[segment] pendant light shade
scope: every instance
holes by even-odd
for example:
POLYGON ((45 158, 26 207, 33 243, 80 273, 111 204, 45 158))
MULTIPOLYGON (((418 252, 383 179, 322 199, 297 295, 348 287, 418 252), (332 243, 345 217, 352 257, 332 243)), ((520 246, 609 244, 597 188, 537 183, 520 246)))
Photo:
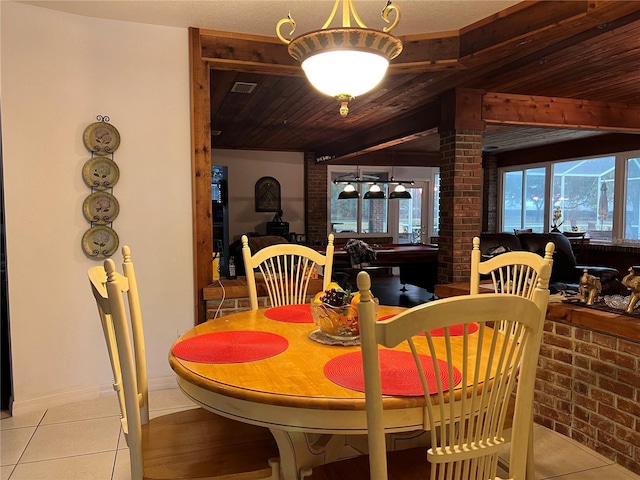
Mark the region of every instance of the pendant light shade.
POLYGON ((285 38, 279 31, 284 24, 290 24, 292 28, 290 35, 295 31, 295 23, 291 15, 279 21, 276 27, 276 32, 279 39, 288 45, 288 52, 295 59, 299 61, 310 83, 322 93, 335 98, 341 103, 340 113, 344 118, 348 113, 348 103, 357 96, 366 93, 376 87, 382 80, 392 59, 402 52, 402 41, 388 33, 397 26, 400 18, 399 9, 389 1, 382 12, 382 19, 389 24, 389 14, 395 11, 395 21, 381 31, 367 28, 359 17, 353 5, 353 0, 344 0, 342 9, 343 21, 341 28, 329 28, 338 10, 340 0, 336 0, 332 12, 322 28, 297 37, 292 40, 285 38), (351 27, 351 16, 359 27, 351 27))
POLYGON ((389 198, 390 199, 412 199, 411 195, 402 184, 399 184, 394 190, 394 191, 390 193, 389 198))
POLYGON ((348 183, 344 188, 342 192, 341 191, 337 199, 356 199, 360 197, 360 195, 358 191, 357 191, 352 183, 348 183))
POLYGON ((375 182, 370 188, 368 192, 366 192, 363 198, 366 199, 385 199, 386 197, 385 193, 380 188, 375 182))

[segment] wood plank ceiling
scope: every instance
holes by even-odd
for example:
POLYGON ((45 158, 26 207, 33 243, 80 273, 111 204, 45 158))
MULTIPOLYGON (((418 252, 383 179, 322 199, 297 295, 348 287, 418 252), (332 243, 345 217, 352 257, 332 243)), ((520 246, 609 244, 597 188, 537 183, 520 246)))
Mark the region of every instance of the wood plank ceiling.
POLYGON ((543 2, 524 2, 458 32, 402 37, 404 50, 377 89, 350 102, 350 113, 345 119, 339 116, 337 102, 315 91, 303 76, 300 67, 287 54, 286 47, 273 38, 201 31, 204 57, 211 68, 211 123, 213 148, 310 151, 332 163, 371 163, 437 165, 439 145, 440 100, 451 88, 487 91, 483 98, 484 148, 508 164, 517 158, 535 158, 535 149, 573 142, 614 143, 626 149, 640 148, 640 2, 565 1, 543 2), (235 83, 257 84, 252 93, 233 93, 235 83))

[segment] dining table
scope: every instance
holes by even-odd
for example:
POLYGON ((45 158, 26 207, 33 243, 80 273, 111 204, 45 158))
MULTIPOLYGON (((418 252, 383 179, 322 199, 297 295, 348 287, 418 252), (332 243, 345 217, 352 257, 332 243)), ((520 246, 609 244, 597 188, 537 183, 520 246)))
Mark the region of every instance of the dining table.
MULTIPOLYGON (((301 472, 321 464, 364 453, 367 448, 367 426, 361 355, 358 339, 339 340, 325 335, 316 328, 309 305, 305 304, 244 311, 199 324, 178 338, 169 352, 169 362, 176 375, 178 386, 195 403, 213 412, 240 421, 269 428, 278 443, 282 480, 299 480, 301 472)), ((389 376, 382 370, 384 418, 390 451, 425 444, 428 440, 423 428, 424 396, 407 349, 400 346, 393 349, 380 348, 381 369, 390 368, 389 376)), ((379 305, 378 320, 387 319, 401 312, 405 308, 379 305)), ((447 376, 446 369, 441 369, 441 375, 447 376)))

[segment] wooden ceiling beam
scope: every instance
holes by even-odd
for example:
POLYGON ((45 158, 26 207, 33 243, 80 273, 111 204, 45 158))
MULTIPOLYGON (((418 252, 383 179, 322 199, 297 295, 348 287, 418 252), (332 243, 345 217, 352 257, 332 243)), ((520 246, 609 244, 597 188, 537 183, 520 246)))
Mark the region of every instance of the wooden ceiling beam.
POLYGON ((482 119, 488 123, 539 126, 595 130, 614 130, 620 132, 633 132, 640 133, 640 104, 636 105, 563 98, 546 97, 487 92, 483 97, 482 119))
POLYGON ((417 112, 403 117, 396 118, 393 122, 360 132, 341 142, 341 145, 347 145, 346 149, 342 147, 336 148, 335 144, 331 143, 316 149, 317 156, 329 157, 328 163, 342 161, 360 155, 391 147, 416 138, 427 133, 433 132, 437 127, 440 121, 440 109, 439 104, 433 103, 417 112))

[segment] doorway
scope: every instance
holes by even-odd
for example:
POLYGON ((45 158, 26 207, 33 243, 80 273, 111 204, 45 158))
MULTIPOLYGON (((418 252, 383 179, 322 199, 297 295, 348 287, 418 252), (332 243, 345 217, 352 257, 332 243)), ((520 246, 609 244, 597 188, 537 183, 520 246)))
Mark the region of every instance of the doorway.
POLYGON ((398 202, 397 243, 406 244, 427 243, 427 239, 429 231, 428 199, 424 193, 429 191, 428 186, 428 182, 416 182, 415 185, 405 187, 411 198, 404 199, 392 200, 394 202, 398 202))

